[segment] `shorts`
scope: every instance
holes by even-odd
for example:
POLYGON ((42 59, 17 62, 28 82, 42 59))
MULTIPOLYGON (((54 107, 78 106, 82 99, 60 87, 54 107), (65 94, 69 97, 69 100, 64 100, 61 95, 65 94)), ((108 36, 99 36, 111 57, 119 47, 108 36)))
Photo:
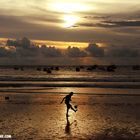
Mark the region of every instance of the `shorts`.
POLYGON ((71 104, 66 104, 67 108, 70 109, 71 108, 71 104))

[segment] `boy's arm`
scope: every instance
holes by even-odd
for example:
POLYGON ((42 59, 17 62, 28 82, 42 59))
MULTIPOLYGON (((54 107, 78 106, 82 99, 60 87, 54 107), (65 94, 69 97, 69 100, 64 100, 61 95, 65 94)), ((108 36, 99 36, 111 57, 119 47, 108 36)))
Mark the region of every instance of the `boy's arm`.
POLYGON ((64 97, 60 103, 60 104, 63 103, 63 102, 66 97, 64 97))

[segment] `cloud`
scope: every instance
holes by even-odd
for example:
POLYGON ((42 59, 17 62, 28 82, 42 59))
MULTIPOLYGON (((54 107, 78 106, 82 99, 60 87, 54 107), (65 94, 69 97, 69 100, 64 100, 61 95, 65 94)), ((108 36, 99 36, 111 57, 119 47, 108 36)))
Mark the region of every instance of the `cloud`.
MULTIPOLYGON (((0 0, 0 25, 1 37, 6 37, 19 38, 23 36, 28 36, 33 39, 43 39, 59 41, 78 41, 89 42, 93 41, 98 42, 101 40, 108 42, 113 38, 119 38, 115 33, 115 31, 111 32, 114 28, 119 27, 125 28, 126 27, 135 27, 139 28, 139 6, 140 2, 136 0, 132 2, 128 0, 124 2, 118 1, 115 2, 112 0, 105 1, 101 0, 100 1, 94 0, 94 2, 91 0, 85 1, 77 0, 78 3, 90 5, 94 10, 81 11, 76 14, 82 19, 80 24, 75 25, 71 28, 68 29, 60 27, 60 23, 65 22, 61 19, 64 15, 64 13, 58 10, 52 11, 48 5, 54 1, 48 0, 42 0, 38 2, 37 0, 29 0, 31 1, 23 0, 0 0)), ((124 33, 124 30, 121 30, 120 33, 124 33)), ((123 39, 121 35, 119 39, 123 39)), ((63 0, 64 3, 67 0, 63 0)), ((137 32, 137 30, 133 33, 137 32)))
POLYGON ((14 32, 24 31, 22 30, 28 31, 29 28, 31 32, 32 30, 36 31, 35 28, 38 27, 43 28, 47 27, 48 28, 47 26, 51 23, 52 24, 62 23, 62 20, 56 17, 52 16, 42 16, 36 15, 28 16, 30 15, 26 16, 12 16, 0 15, 0 26, 4 28, 0 29, 3 31, 9 30, 13 28, 16 31, 14 32))
POLYGON ((110 15, 106 15, 96 14, 98 15, 94 14, 94 16, 90 13, 91 14, 83 17, 83 18, 92 20, 99 19, 99 20, 102 19, 106 19, 112 17, 110 15))
POLYGON ((140 49, 137 49, 133 48, 135 49, 129 48, 115 48, 117 49, 113 48, 115 49, 108 49, 106 55, 106 56, 119 57, 140 57, 140 49))
POLYGON ((46 57, 58 57, 62 56, 62 54, 60 50, 55 48, 56 47, 50 47, 52 46, 48 47, 44 45, 40 48, 41 53, 46 57))
MULTIPOLYGON (((103 23, 99 25, 99 23, 89 22, 88 20, 83 23, 79 23, 79 24, 73 26, 72 29, 60 28, 59 27, 54 25, 53 23, 61 24, 61 20, 56 18, 57 19, 51 19, 54 17, 48 16, 40 16, 36 15, 30 16, 8 16, 0 15, 0 28, 1 32, 0 37, 17 38, 24 37, 22 36, 27 36, 31 38, 32 39, 39 39, 57 41, 63 41, 92 42, 94 38, 95 43, 96 42, 106 42, 115 43, 115 45, 117 41, 113 41, 115 37, 115 40, 130 40, 132 39, 132 33, 134 37, 134 35, 137 34, 137 39, 139 36, 138 27, 133 26, 133 28, 137 28, 135 30, 131 30, 132 27, 127 27, 129 29, 125 30, 126 27, 120 28, 121 27, 117 28, 113 27, 109 28, 110 25, 107 23, 103 25, 103 23), (82 30, 81 31, 82 27, 86 28, 82 30), (130 37, 127 35, 131 35, 131 36, 130 37), (108 26, 106 27, 102 27, 104 26, 108 26), (33 21, 33 22, 30 21, 34 20, 33 21), (125 33, 124 35, 122 34, 125 33)), ((128 45, 129 44, 133 41, 129 41, 128 45)), ((137 42, 140 40, 138 38, 137 42)), ((105 21, 109 21, 108 20, 105 20, 105 21)), ((110 21, 112 21, 113 20, 109 20, 110 21)))
POLYGON ((36 47, 32 47, 28 48, 18 47, 16 50, 16 52, 17 56, 22 57, 38 57, 39 53, 39 49, 36 47))
POLYGON ((112 58, 110 59, 117 58, 139 58, 140 56, 140 48, 137 46, 140 44, 129 46, 116 46, 118 45, 113 46, 113 45, 106 47, 103 48, 98 46, 96 43, 92 44, 89 44, 85 49, 81 49, 77 47, 71 47, 71 46, 66 49, 62 51, 63 50, 57 49, 54 45, 54 47, 44 45, 40 46, 37 46, 32 43, 28 38, 22 38, 24 39, 14 40, 8 40, 7 42, 7 46, 3 46, 3 48, 1 44, 0 51, 0 57, 2 58, 17 59, 17 58, 21 60, 29 59, 31 61, 43 61, 43 62, 49 58, 56 58, 61 57, 66 58, 66 56, 67 56, 72 59, 76 57, 79 58, 87 57, 102 58, 112 58))
POLYGON ((98 26, 103 27, 140 27, 140 20, 126 20, 122 21, 105 21, 99 24, 98 25, 98 26))
POLYGON ((66 55, 70 57, 83 57, 87 56, 86 52, 82 50, 81 50, 77 47, 73 47, 69 46, 66 51, 66 55))
POLYGON ((36 46, 32 46, 29 48, 25 48, 21 47, 23 48, 19 47, 17 48, 16 51, 17 56, 24 57, 36 58, 41 57, 41 58, 54 57, 58 57, 62 56, 61 52, 60 50, 55 48, 56 47, 48 47, 44 45, 44 47, 39 48, 36 46))
POLYGON ((140 27, 140 16, 139 12, 140 12, 139 10, 134 10, 132 11, 116 13, 106 13, 90 12, 86 14, 86 13, 81 14, 81 17, 83 14, 83 22, 78 23, 79 27, 81 26, 86 27, 91 27, 89 28, 94 27, 98 28, 102 27, 105 28, 109 29, 107 28, 120 27, 140 27))
POLYGON ((98 57, 100 57, 104 56, 104 49, 100 48, 97 44, 89 44, 87 48, 84 49, 89 53, 90 56, 98 57))
POLYGON ((0 47, 0 57, 14 57, 16 55, 15 50, 14 48, 7 47, 3 48, 5 47, 0 47))
MULTIPOLYGON (((59 26, 65 22, 62 18, 66 13, 58 10, 57 8, 53 10, 48 7, 49 3, 56 2, 53 0, 39 0, 41 1, 33 0, 28 1, 26 0, 0 0, 0 37, 11 38, 20 38, 24 36, 27 36, 32 39, 43 40, 60 41, 71 42, 93 42, 113 44, 117 46, 111 50, 109 46, 106 48, 100 48, 97 44, 93 44, 94 47, 89 47, 88 46, 86 50, 82 50, 77 47, 71 47, 71 49, 66 54, 72 57, 91 56, 99 57, 102 56, 114 56, 116 57, 127 56, 131 57, 138 56, 140 41, 139 37, 140 31, 140 0, 134 0, 133 1, 127 0, 118 0, 114 2, 114 0, 82 0, 77 0, 76 3, 84 4, 93 7, 94 10, 90 10, 90 8, 86 11, 80 11, 74 14, 79 17, 79 21, 71 28, 64 28, 59 26), (126 49, 124 46, 128 46, 128 44, 132 46, 126 49), (119 46, 123 46, 124 47, 119 48, 119 46)), ((0 54, 1 57, 19 57, 24 58, 29 57, 34 58, 41 57, 46 58, 50 57, 65 56, 55 47, 48 47, 48 46, 40 48, 31 44, 27 47, 16 45, 16 52, 5 48, 0 48, 1 51, 0 54)), ((63 0, 63 2, 67 2, 70 0, 63 0)), ((71 0, 70 3, 75 2, 74 0, 71 0)), ((15 46, 12 44, 8 46, 15 46)), ((69 44, 73 46, 75 45, 69 44)))
MULTIPOLYGON (((50 47, 52 46, 47 47, 46 45, 41 45, 43 46, 39 47, 33 44, 28 38, 24 37, 23 39, 17 40, 9 40, 8 39, 7 44, 9 47, 10 48, 11 46, 15 46, 16 50, 15 51, 16 55, 14 56, 23 57, 40 57, 38 56, 45 57, 58 57, 62 56, 61 52, 60 50, 55 48, 56 47, 50 47)), ((4 54, 6 54, 7 50, 4 48, 3 48, 5 52, 4 54)), ((3 55, 3 52, 2 53, 3 55)))
POLYGON ((90 22, 84 23, 79 23, 77 26, 81 27, 79 26, 90 27, 98 27, 111 28, 116 27, 114 28, 119 27, 140 27, 140 20, 129 20, 115 21, 107 20, 109 21, 105 20, 107 21, 102 21, 99 23, 94 23, 90 22))

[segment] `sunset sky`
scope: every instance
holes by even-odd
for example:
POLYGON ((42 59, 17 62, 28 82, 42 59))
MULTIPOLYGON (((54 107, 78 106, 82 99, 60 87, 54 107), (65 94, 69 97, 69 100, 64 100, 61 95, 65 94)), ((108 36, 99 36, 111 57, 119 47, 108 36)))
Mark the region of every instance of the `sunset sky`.
POLYGON ((86 42, 100 42, 111 43, 133 44, 139 44, 140 24, 140 0, 134 0, 133 1, 127 0, 68 0, 24 0, 0 0, 0 28, 1 32, 0 37, 10 37, 15 38, 20 37, 27 36, 33 39, 38 39, 58 41, 63 41, 86 42))
POLYGON ((109 47, 118 47, 122 48, 126 47, 132 49, 139 49, 140 45, 140 0, 86 0, 24 0, 0 0, 0 38, 21 38, 25 36, 33 40, 38 40, 53 41, 53 46, 56 40, 60 42, 56 42, 56 46, 61 46, 69 45, 69 41, 70 42, 78 47, 86 47, 87 43, 98 43, 104 46, 109 47), (63 42, 67 44, 63 45, 63 42))

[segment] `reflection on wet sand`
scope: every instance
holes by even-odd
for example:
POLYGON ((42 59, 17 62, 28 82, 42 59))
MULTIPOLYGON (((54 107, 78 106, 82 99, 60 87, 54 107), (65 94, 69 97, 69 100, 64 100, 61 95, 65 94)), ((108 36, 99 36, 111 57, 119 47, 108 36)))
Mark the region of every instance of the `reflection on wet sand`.
POLYGON ((66 121, 65 132, 66 134, 71 135, 71 127, 69 127, 73 124, 72 123, 71 124, 68 117, 66 117, 66 121))
POLYGON ((71 109, 69 113, 70 117, 66 117, 66 108, 64 104, 60 106, 60 101, 64 95, 39 94, 37 95, 23 95, 11 94, 9 103, 2 98, 3 94, 0 94, 0 134, 4 134, 6 133, 11 134, 13 138, 22 140, 23 139, 32 139, 36 140, 41 139, 60 139, 64 140, 67 139, 71 140, 75 139, 79 140, 80 139, 85 140, 89 139, 98 140, 96 139, 103 140, 129 139, 133 140, 136 139, 140 139, 140 104, 139 96, 108 96, 104 96, 80 95, 74 96, 73 101, 78 104, 78 110, 75 114, 71 109))
POLYGON ((72 134, 72 129, 77 131, 78 130, 79 130, 77 122, 77 120, 70 121, 69 117, 66 117, 66 124, 65 129, 65 133, 67 136, 71 136, 75 133, 72 134))

